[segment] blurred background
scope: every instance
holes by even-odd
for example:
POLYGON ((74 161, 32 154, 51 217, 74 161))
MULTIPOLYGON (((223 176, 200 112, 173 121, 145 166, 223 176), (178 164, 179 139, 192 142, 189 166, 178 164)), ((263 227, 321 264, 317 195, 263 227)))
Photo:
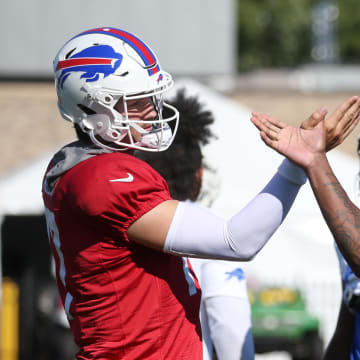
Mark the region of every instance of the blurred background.
MULTIPOLYGON (((41 201, 41 178, 51 154, 60 147, 75 138, 71 125, 61 119, 57 109, 51 63, 57 51, 69 38, 86 29, 102 26, 117 27, 136 34, 153 48, 165 69, 173 75, 178 85, 199 96, 216 115, 217 142, 205 149, 208 162, 215 164, 221 183, 220 197, 214 204, 214 210, 227 217, 252 198, 277 167, 281 159, 261 143, 249 120, 251 110, 266 112, 286 122, 296 125, 324 104, 331 112, 349 96, 360 93, 360 2, 356 0, 234 0, 132 1, 109 0, 103 3, 93 0, 51 2, 42 0, 14 0, 1 3, 0 22, 0 154, 1 323, 0 356, 2 360, 54 359, 63 360, 72 359, 75 349, 57 297, 41 201)), ((254 261, 244 265, 249 285, 249 296, 253 306, 253 320, 257 359, 319 359, 334 330, 341 297, 340 276, 332 238, 312 197, 310 188, 305 186, 303 193, 280 231, 254 261)), ((359 133, 358 127, 343 144, 329 155, 332 166, 351 198, 355 198, 355 177, 358 171, 357 140, 359 133)))

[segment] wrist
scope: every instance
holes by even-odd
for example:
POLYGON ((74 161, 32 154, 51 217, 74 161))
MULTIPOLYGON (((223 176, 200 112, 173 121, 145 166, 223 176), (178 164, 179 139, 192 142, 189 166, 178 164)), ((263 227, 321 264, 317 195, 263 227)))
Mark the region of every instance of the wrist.
POLYGON ((286 158, 281 164, 278 169, 278 173, 289 181, 301 186, 302 185, 306 182, 307 178, 305 171, 302 168, 286 158))
POLYGON ((323 153, 319 153, 315 154, 312 160, 305 168, 306 173, 309 175, 312 173, 320 171, 325 167, 329 167, 329 164, 325 153, 321 152, 323 153))
POLYGON ((305 168, 306 171, 314 170, 312 169, 319 167, 317 166, 322 166, 326 163, 328 163, 325 151, 320 153, 318 153, 314 154, 313 158, 305 168))

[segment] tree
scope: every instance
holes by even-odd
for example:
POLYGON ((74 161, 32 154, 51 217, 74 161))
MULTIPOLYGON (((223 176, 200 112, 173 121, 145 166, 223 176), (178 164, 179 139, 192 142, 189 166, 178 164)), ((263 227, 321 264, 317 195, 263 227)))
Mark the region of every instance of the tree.
POLYGON ((286 1, 280 0, 238 0, 238 64, 239 70, 247 70, 259 67, 288 67, 303 63, 310 62, 311 46, 311 3, 314 1, 306 0, 290 0, 286 1))

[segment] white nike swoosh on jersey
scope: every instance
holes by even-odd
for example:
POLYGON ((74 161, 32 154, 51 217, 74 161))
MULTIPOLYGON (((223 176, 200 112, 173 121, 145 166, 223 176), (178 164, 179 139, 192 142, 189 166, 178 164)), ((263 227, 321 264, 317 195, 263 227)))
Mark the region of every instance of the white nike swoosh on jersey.
POLYGON ((127 173, 128 175, 128 177, 124 178, 114 179, 108 181, 112 182, 132 182, 134 179, 133 175, 129 173, 127 173))

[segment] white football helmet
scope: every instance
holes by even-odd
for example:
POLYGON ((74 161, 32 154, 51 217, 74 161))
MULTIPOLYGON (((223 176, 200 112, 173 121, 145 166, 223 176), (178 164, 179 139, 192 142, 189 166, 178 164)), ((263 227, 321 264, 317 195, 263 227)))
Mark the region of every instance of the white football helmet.
POLYGON ((60 49, 54 61, 55 82, 58 98, 58 105, 61 115, 67 120, 79 125, 82 131, 88 134, 94 144, 103 148, 113 150, 139 149, 149 151, 162 151, 167 149, 171 144, 176 133, 179 119, 178 111, 172 106, 163 101, 163 93, 169 90, 173 85, 171 75, 162 70, 156 56, 146 44, 134 35, 116 28, 96 28, 81 33, 70 40, 60 49), (139 125, 145 120, 128 118, 128 100, 150 97, 158 117, 145 123, 153 125, 146 130, 139 125), (169 108, 172 115, 165 119, 161 118, 163 106, 169 108), (141 134, 141 141, 136 141, 132 136, 131 127, 141 134), (117 111, 114 107, 118 101, 122 101, 123 114, 117 111), (173 132, 169 125, 169 121, 173 121, 173 132))

